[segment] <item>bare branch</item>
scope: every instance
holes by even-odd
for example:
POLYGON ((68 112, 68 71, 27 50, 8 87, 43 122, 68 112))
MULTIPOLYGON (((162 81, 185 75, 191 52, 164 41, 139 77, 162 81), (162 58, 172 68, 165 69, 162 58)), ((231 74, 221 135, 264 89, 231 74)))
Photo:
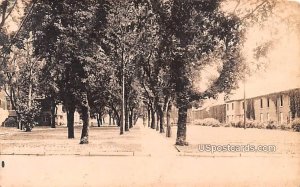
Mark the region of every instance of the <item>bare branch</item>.
POLYGON ((242 23, 245 19, 247 19, 253 15, 257 10, 268 2, 268 0, 265 0, 263 1, 257 6, 248 14, 241 19, 242 23))

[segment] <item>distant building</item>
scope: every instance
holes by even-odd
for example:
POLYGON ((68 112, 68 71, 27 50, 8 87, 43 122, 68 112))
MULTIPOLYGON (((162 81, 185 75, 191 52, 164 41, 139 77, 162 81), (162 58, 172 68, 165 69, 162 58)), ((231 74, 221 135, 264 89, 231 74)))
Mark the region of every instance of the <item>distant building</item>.
POLYGON ((0 127, 1 125, 9 115, 9 113, 7 107, 7 102, 5 92, 2 90, 0 90, 0 127))
MULTIPOLYGON (((3 90, 0 90, 0 127, 4 121, 9 117, 17 118, 17 114, 15 110, 12 110, 12 109, 9 98, 8 98, 3 90)), ((41 99, 41 106, 42 106, 40 114, 36 120, 38 126, 50 126, 51 124, 51 118, 50 103, 45 99, 41 99)), ((56 114, 55 121, 56 125, 67 125, 67 115, 65 110, 64 109, 63 105, 60 104, 56 106, 56 114)), ((74 117, 74 122, 75 124, 79 124, 81 123, 80 114, 76 111, 75 110, 74 117)))
MULTIPOLYGON (((51 124, 51 108, 50 101, 46 99, 42 99, 44 100, 41 100, 41 112, 38 118, 37 117, 37 122, 39 126, 50 126, 51 124)), ((56 125, 67 125, 67 113, 63 105, 62 104, 58 104, 57 106, 56 104, 55 121, 56 125)), ((82 122, 81 121, 80 114, 76 111, 75 110, 74 117, 74 124, 78 124, 82 122)))
POLYGON ((212 118, 216 119, 222 123, 225 123, 226 121, 226 115, 225 104, 220 104, 222 105, 217 105, 209 107, 207 107, 201 110, 194 110, 193 113, 193 119, 199 119, 212 118))
POLYGON ((248 120, 253 120, 264 123, 264 122, 273 121, 278 123, 276 124, 288 124, 295 118, 300 116, 300 88, 293 89, 259 96, 251 98, 247 98, 245 104, 243 99, 226 101, 225 104, 209 107, 199 110, 193 111, 193 120, 197 119, 214 118, 220 121, 221 123, 224 122, 228 123, 233 122, 243 121, 245 113, 248 120))
MULTIPOLYGON (((247 119, 255 120, 261 122, 275 121, 279 124, 289 124, 292 120, 292 119, 296 117, 300 117, 299 111, 298 114, 296 109, 293 114, 291 105, 293 105, 292 97, 296 98, 296 97, 300 98, 300 88, 296 88, 298 89, 293 89, 259 96, 247 99, 246 100, 246 105, 244 104, 244 100, 226 101, 226 123, 233 122, 242 121, 244 117, 244 113, 246 113, 247 119), (246 112, 244 111, 246 107, 246 112)), ((299 102, 294 104, 299 105, 299 102)))

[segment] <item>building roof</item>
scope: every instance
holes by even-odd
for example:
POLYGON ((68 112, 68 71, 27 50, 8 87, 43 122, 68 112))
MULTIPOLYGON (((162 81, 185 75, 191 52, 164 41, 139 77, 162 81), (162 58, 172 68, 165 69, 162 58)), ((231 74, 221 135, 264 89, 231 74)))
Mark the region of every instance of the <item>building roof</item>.
MULTIPOLYGON (((295 89, 283 90, 285 91, 274 92, 267 94, 257 96, 248 98, 246 98, 246 100, 259 98, 264 97, 270 96, 273 95, 282 94, 286 94, 291 91, 296 90, 294 91, 299 90, 300 92, 300 88, 293 88, 295 89)), ((240 101, 244 100, 243 98, 241 99, 237 99, 225 101, 225 103, 235 102, 236 101, 240 101)))

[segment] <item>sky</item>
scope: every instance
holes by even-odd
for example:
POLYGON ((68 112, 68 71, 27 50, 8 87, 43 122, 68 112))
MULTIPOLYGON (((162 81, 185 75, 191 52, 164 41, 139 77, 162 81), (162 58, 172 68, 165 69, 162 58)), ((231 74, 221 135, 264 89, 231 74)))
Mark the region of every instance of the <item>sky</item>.
MULTIPOLYGON (((256 25, 250 28, 246 34, 247 38, 242 52, 248 64, 266 64, 260 70, 247 77, 245 85, 246 91, 246 97, 251 97, 294 88, 300 88, 300 0, 289 0, 291 1, 280 0, 286 3, 281 3, 274 11, 278 17, 273 17, 266 21, 266 27, 262 28, 256 25), (260 44, 268 40, 273 40, 271 48, 267 56, 259 61, 255 60, 253 57, 253 49, 260 44), (298 27, 294 28, 284 23, 288 20, 296 20, 298 27)), ((208 86, 206 78, 209 78, 215 74, 214 67, 209 67, 203 71, 205 71, 207 75, 202 75, 203 79, 199 87, 199 91, 204 89, 208 86)), ((233 90, 230 99, 239 99, 243 97, 244 85, 241 81, 239 84, 240 89, 233 90)), ((6 26, 9 31, 14 31, 18 28, 17 24, 18 19, 14 20, 10 18, 6 26)), ((23 14, 22 7, 14 14, 18 18, 23 14)), ((225 101, 221 94, 218 101, 208 102, 209 103, 221 103, 225 101)), ((227 8, 230 12, 236 5, 234 2, 231 6, 227 5, 227 8)), ((241 0, 242 4, 248 4, 257 0, 246 1, 248 0, 241 0)), ((18 6, 21 7, 23 6, 19 1, 18 6)))
MULTIPOLYGON (((283 1, 278 8, 273 11, 278 16, 271 17, 265 22, 266 26, 262 27, 258 25, 255 25, 248 29, 246 35, 246 40, 242 52, 244 58, 247 64, 251 64, 252 73, 246 77, 245 85, 242 80, 239 83, 239 89, 232 91, 229 97, 230 100, 241 99, 244 97, 244 85, 245 87, 246 98, 249 98, 257 96, 291 89, 296 88, 300 88, 300 0, 298 0, 293 2, 283 1), (254 58, 253 51, 257 46, 268 41, 273 41, 271 46, 266 56, 258 60, 254 58), (264 64, 258 69, 254 68, 258 64, 264 64), (297 27, 292 23, 298 23, 297 27), (286 24, 288 20, 290 24, 286 24)), ((207 82, 205 78, 213 76, 215 72, 213 67, 207 67, 202 73, 207 74, 201 76, 204 77, 198 89, 203 91, 207 86, 207 82)), ((224 103, 224 94, 220 94, 217 100, 209 99, 204 102, 203 108, 210 106, 224 103)), ((234 7, 235 3, 231 8, 234 7)))
MULTIPOLYGON (((267 27, 260 29, 256 26, 255 26, 248 30, 247 39, 243 52, 248 63, 261 63, 253 58, 252 52, 254 47, 264 41, 273 40, 273 43, 266 58, 260 60, 265 63, 265 66, 247 78, 245 83, 246 93, 246 97, 252 97, 264 94, 286 90, 294 88, 300 88, 300 3, 294 2, 283 6, 278 10, 278 15, 283 16, 280 19, 276 17, 267 21, 267 27), (297 27, 285 24, 284 23, 288 18, 297 21, 298 25, 297 27)), ((241 88, 232 92, 234 95, 231 97, 234 99, 243 98, 244 84, 241 81, 240 86, 241 88)))

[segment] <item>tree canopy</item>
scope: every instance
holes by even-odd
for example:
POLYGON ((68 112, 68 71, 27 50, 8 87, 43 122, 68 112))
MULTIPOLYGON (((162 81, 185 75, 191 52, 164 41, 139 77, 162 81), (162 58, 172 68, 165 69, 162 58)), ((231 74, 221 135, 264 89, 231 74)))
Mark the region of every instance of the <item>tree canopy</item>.
MULTIPOLYGON (((167 118, 167 131, 170 129, 168 125, 168 117, 172 105, 178 108, 177 136, 176 145, 187 145, 186 136, 187 110, 196 103, 208 98, 215 98, 221 93, 229 93, 238 87, 238 81, 243 79, 248 68, 241 53, 245 37, 246 28, 253 22, 262 20, 269 15, 269 11, 277 4, 273 1, 256 2, 254 8, 243 11, 240 8, 244 2, 238 1, 204 0, 116 0, 88 0, 84 1, 62 0, 41 0, 28 3, 27 13, 24 17, 23 27, 17 40, 9 44, 9 35, 3 33, 3 23, 15 5, 6 6, 7 1, 2 2, 1 43, 27 51, 22 43, 31 37, 32 52, 30 62, 39 64, 31 64, 32 69, 29 82, 27 74, 22 76, 28 88, 40 97, 52 100, 54 105, 60 103, 64 105, 68 114, 68 138, 74 138, 74 110, 80 112, 83 122, 82 134, 80 143, 88 143, 89 119, 92 116, 102 117, 106 114, 112 114, 120 127, 121 134, 131 128, 139 116, 148 117, 150 127, 164 132, 165 120, 167 118), (216 71, 207 84, 205 89, 199 90, 197 86, 197 79, 202 76, 201 71, 208 67, 216 67, 216 71), (231 13, 224 11, 224 4, 235 1, 236 5, 231 13)), ((11 78, 3 82, 14 88, 12 72, 6 71, 11 78)), ((31 92, 26 102, 31 105, 32 96, 31 92)), ((23 72, 28 70, 27 66, 20 66, 23 72)), ((8 49, 7 55, 17 53, 8 49)), ((6 57, 1 56, 2 63, 6 57)), ((5 64, 8 71, 9 63, 5 64)))

